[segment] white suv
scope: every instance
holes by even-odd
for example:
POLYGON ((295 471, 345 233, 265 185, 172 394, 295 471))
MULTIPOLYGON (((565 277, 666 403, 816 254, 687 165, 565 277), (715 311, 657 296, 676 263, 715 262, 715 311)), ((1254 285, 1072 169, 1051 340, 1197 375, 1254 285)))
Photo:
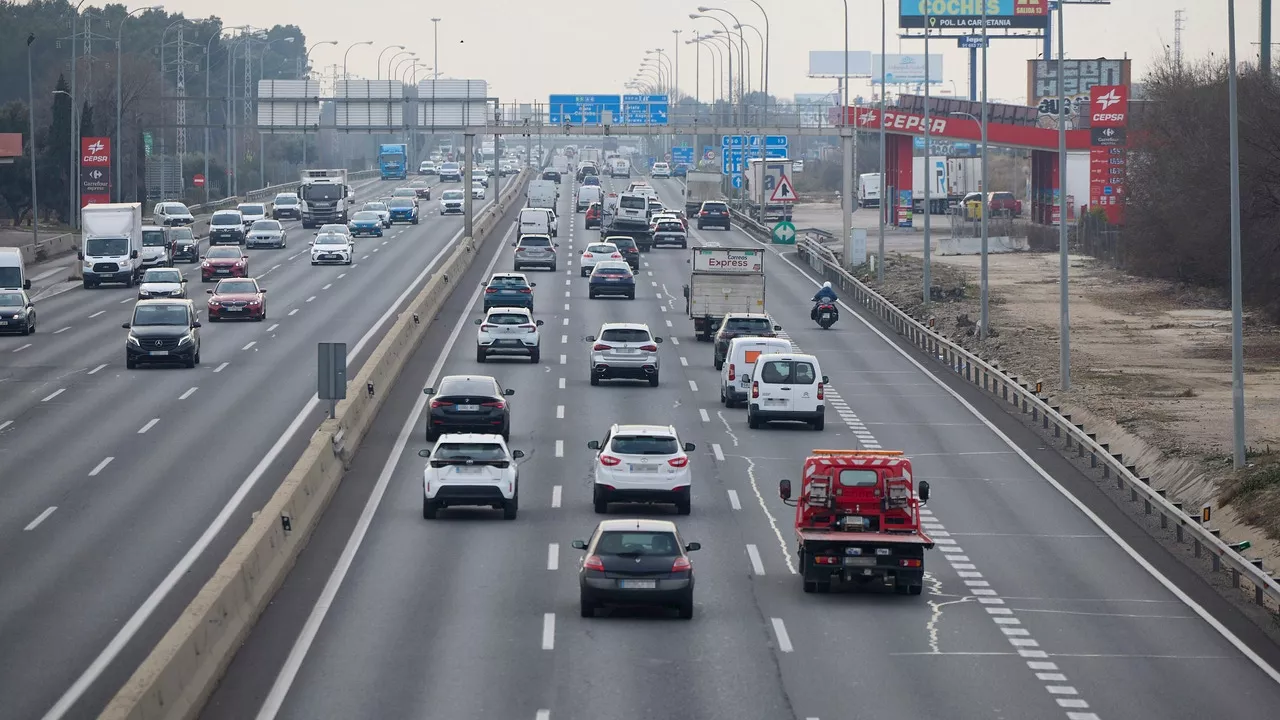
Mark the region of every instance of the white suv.
POLYGON ((592 344, 589 360, 590 385, 598 385, 601 379, 623 378, 638 380, 647 380, 652 387, 659 386, 660 362, 657 345, 663 342, 663 338, 653 336, 648 326, 641 323, 604 323, 598 336, 586 336, 585 341, 592 344))
POLYGON ((179 202, 160 202, 154 206, 152 220, 155 225, 168 226, 182 226, 194 224, 194 218, 186 205, 179 202))
POLYGON ((452 506, 488 506, 504 511, 504 519, 512 520, 517 516, 519 495, 518 470, 514 461, 525 456, 521 450, 510 451, 500 434, 442 434, 432 450, 420 450, 418 455, 430 459, 423 473, 423 519, 436 519, 439 509, 452 506))
POLYGON ((690 494, 692 477, 687 453, 695 450, 694 443, 681 443, 673 426, 639 425, 615 425, 611 427, 602 441, 591 441, 587 446, 598 453, 594 463, 593 501, 595 513, 606 513, 611 502, 626 503, 672 503, 680 515, 689 515, 691 506, 690 494))
POLYGON ((531 363, 536 364, 540 362, 540 333, 538 328, 543 325, 543 321, 533 319, 530 311, 524 308, 504 307, 496 307, 489 310, 485 318, 475 320, 475 324, 480 325, 477 334, 476 361, 483 364, 491 354, 502 354, 507 353, 528 354, 531 363))
POLYGON ((655 162, 651 169, 651 177, 655 179, 662 178, 670 178, 671 172, 669 164, 665 162, 655 162))

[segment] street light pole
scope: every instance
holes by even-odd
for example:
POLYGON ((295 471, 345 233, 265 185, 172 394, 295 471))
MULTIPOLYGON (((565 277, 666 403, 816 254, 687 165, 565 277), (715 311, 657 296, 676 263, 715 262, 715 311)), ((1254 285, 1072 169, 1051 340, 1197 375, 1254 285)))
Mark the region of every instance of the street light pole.
POLYGON ((1067 160, 1064 68, 1065 62, 1064 33, 1064 9, 1066 2, 1058 1, 1058 55, 1057 82, 1059 93, 1058 113, 1059 167, 1059 215, 1060 307, 1060 389, 1065 392, 1071 389, 1070 353, 1068 251, 1067 214, 1065 205, 1067 182, 1067 160))
POLYGON ((848 99, 849 93, 849 23, 848 0, 842 0, 844 12, 844 48, 841 108, 841 148, 842 152, 841 197, 842 223, 841 248, 850 242, 852 231, 853 199, 853 177, 856 172, 855 159, 856 128, 857 116, 854 112, 854 129, 851 133, 846 130, 850 111, 848 99))
POLYGON ((77 46, 78 32, 77 27, 80 8, 87 0, 79 0, 72 11, 70 46, 71 44, 70 91, 69 96, 72 109, 70 127, 71 137, 69 159, 69 169, 68 180, 71 184, 69 191, 69 209, 68 222, 74 228, 79 228, 78 205, 78 197, 80 185, 78 174, 80 144, 78 140, 79 136, 79 113, 76 100, 77 84, 76 74, 77 66, 77 46))
POLYGON ((983 340, 989 337, 989 287, 988 278, 989 262, 988 249, 989 245, 988 206, 987 200, 989 189, 988 108, 988 70, 987 3, 982 3, 982 19, 981 80, 982 84, 981 135, 981 185, 983 202, 981 217, 981 315, 978 339, 983 340))
POLYGON ((39 248, 39 217, 37 187, 36 133, 34 111, 34 98, 32 76, 32 57, 31 46, 37 37, 33 34, 29 34, 26 41, 26 45, 28 65, 28 87, 29 99, 28 103, 29 115, 29 124, 30 168, 32 203, 32 229, 33 245, 39 248))
POLYGON ((401 60, 397 60, 403 56, 416 57, 416 53, 409 51, 402 51, 396 53, 388 60, 387 65, 388 79, 395 79, 398 69, 401 60), (395 70, 393 73, 393 66, 395 70))
POLYGON ((377 62, 377 75, 376 79, 380 79, 381 75, 382 59, 383 56, 388 50, 393 49, 405 50, 405 46, 401 45, 387 45, 379 54, 377 62))
POLYGON ((433 25, 433 65, 432 67, 433 79, 438 79, 440 74, 438 58, 438 28, 441 18, 430 18, 433 25))
POLYGON ((359 41, 351 44, 344 53, 343 72, 343 81, 347 80, 347 60, 350 52, 355 46, 369 45, 373 45, 374 41, 359 41))
MULTIPOLYGON (((123 184, 122 173, 124 164, 120 156, 123 147, 122 110, 121 112, 122 96, 121 86, 122 82, 121 66, 122 56, 122 34, 125 22, 136 13, 157 8, 146 7, 136 9, 127 13, 120 21, 117 36, 117 46, 116 109, 115 127, 116 131, 115 144, 116 164, 116 183, 115 202, 123 202, 123 184)), ((163 67, 161 77, 163 85, 163 67)), ((163 49, 163 35, 162 37, 162 51, 163 49)), ((206 82, 207 80, 207 67, 206 69, 206 82)))
POLYGON ((1229 70, 1229 123, 1231 242, 1230 253, 1231 275, 1232 331, 1232 358, 1233 454, 1234 467, 1240 470, 1246 463, 1242 323, 1242 260, 1240 206, 1238 105, 1237 100, 1237 63, 1235 41, 1235 0, 1228 0, 1229 70))
MULTIPOLYGON (((923 238, 924 242, 923 269, 923 301, 927 306, 931 301, 931 217, 932 213, 931 200, 931 190, 933 182, 931 156, 930 108, 929 41, 931 30, 929 22, 931 7, 927 2, 924 6, 924 56, 925 64, 923 123, 924 167, 926 176, 924 180, 924 221, 923 238)), ((886 58, 882 56, 882 67, 886 58)))
MULTIPOLYGON (((300 75, 303 80, 309 79, 309 56, 312 50, 319 45, 338 45, 338 41, 334 40, 328 41, 318 41, 306 50, 300 75)), ((308 124, 304 122, 303 129, 302 158, 302 165, 304 169, 307 165, 308 145, 308 124)), ((208 183, 206 171, 206 188, 208 183)))
POLYGON ((881 0, 882 7, 881 30, 881 68, 879 113, 880 117, 879 128, 880 161, 879 172, 879 204, 877 282, 882 288, 885 278, 885 240, 886 214, 890 207, 887 203, 886 190, 886 175, 885 170, 887 157, 885 112, 887 96, 885 58, 887 39, 887 11, 886 0, 881 0))
POLYGON ((756 0, 750 0, 760 11, 764 17, 765 23, 763 58, 762 66, 763 72, 763 90, 765 97, 765 111, 767 116, 769 99, 769 66, 771 45, 770 44, 770 21, 767 13, 761 4, 756 0))
POLYGON ((675 79, 673 85, 673 96, 671 99, 678 103, 679 97, 679 53, 678 49, 680 41, 680 35, 682 31, 678 30, 671 31, 676 37, 676 41, 673 45, 673 50, 672 54, 674 61, 674 75, 675 79))

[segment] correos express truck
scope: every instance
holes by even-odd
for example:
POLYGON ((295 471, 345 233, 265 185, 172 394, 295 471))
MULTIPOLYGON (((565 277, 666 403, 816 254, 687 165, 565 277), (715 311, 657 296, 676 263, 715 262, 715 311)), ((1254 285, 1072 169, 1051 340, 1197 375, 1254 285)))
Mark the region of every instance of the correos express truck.
POLYGON ((142 207, 140 203, 87 204, 81 211, 82 246, 78 256, 82 263, 83 287, 87 289, 106 283, 121 283, 130 288, 141 276, 142 226, 142 207))

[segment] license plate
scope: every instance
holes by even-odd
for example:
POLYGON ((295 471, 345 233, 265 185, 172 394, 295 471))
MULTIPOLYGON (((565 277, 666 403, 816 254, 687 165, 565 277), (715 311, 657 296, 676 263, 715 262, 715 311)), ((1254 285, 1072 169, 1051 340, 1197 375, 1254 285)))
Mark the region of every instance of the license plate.
POLYGON ((229 274, 231 270, 225 269, 219 269, 215 271, 218 274, 229 274))
POLYGON ((658 466, 649 464, 630 464, 630 472, 647 473, 657 472, 658 466))
POLYGON ((618 580, 619 587, 623 589, 656 589, 656 580, 618 580))
POLYGON ((825 320, 831 318, 831 314, 829 313, 821 313, 821 318, 825 320))
POLYGON ((452 467, 457 474, 478 474, 482 472, 483 468, 479 466, 462 466, 456 465, 452 467))
POLYGON ((639 350, 631 348, 616 348, 615 351, 617 354, 630 355, 638 354, 639 350))
POLYGON ((783 399, 770 399, 765 399, 765 403, 771 405, 781 405, 786 404, 787 400, 783 399))
POLYGON ((232 312, 240 312, 245 310, 245 308, 239 307, 225 307, 223 311, 232 312))
POLYGON ((876 558, 873 556, 869 557, 848 557, 844 558, 844 566, 874 566, 876 563, 876 558))
POLYGON ((5 320, 0 320, 0 326, 4 326, 9 324, 9 321, 5 320))
POLYGON ((149 355, 158 356, 166 356, 170 354, 169 351, 160 350, 162 351, 150 351, 149 355))
POLYGON ((479 405, 471 404, 461 404, 457 406, 457 410, 461 412, 475 412, 479 411, 480 407, 479 405))

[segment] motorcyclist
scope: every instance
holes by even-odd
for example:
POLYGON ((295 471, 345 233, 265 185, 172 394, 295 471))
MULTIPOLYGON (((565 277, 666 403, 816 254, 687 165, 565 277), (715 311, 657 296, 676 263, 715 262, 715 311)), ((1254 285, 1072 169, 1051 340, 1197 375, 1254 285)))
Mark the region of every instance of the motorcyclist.
POLYGON ((816 320, 818 308, 820 305, 825 303, 834 305, 838 298, 829 281, 824 283, 822 287, 811 299, 814 305, 811 311, 811 320, 816 320))

